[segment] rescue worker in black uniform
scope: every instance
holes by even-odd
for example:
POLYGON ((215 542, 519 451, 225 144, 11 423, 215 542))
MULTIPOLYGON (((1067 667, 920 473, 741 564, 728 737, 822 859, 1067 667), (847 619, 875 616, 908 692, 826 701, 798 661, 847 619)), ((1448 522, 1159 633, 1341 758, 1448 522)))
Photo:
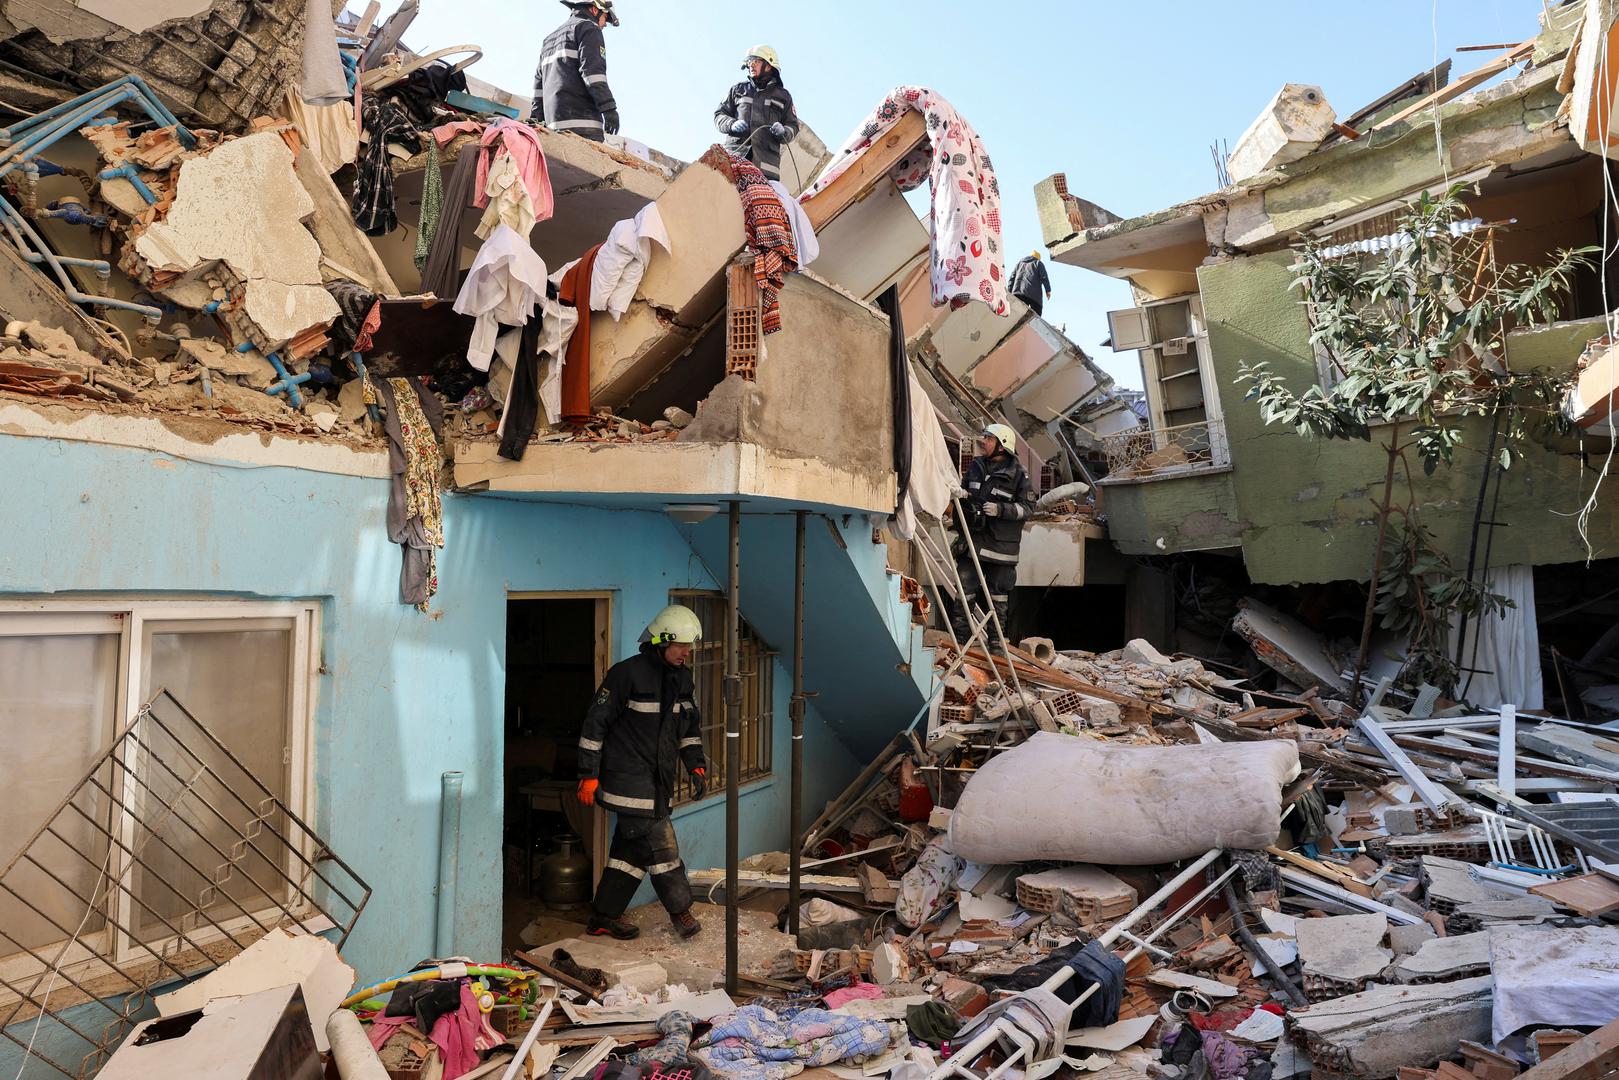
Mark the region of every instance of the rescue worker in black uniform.
POLYGON ((1035 251, 1021 259, 1010 274, 1009 289, 1012 295, 1025 302, 1037 316, 1043 314, 1043 302, 1051 296, 1050 279, 1039 252, 1035 251))
POLYGON ((557 132, 571 132, 592 141, 603 142, 605 134, 616 134, 620 128, 616 102, 608 84, 603 26, 621 24, 610 0, 561 0, 572 11, 567 21, 545 38, 535 79, 532 119, 557 132))
POLYGON ((1001 423, 986 426, 979 441, 980 454, 969 463, 964 482, 966 496, 961 502, 967 521, 955 523, 959 534, 953 546, 966 603, 954 605, 952 621, 957 637, 964 645, 971 631, 968 611, 985 612, 987 608, 968 543, 976 550, 988 591, 988 602, 992 604, 1002 627, 1006 631, 1010 597, 1015 584, 1024 523, 1032 512, 1033 500, 1029 476, 1015 454, 1017 437, 1010 427, 1001 423))
POLYGON ((778 56, 771 46, 760 45, 749 51, 742 67, 749 72, 750 78, 734 85, 716 110, 714 119, 718 131, 728 136, 723 146, 727 151, 752 161, 770 180, 780 180, 783 147, 797 137, 801 127, 791 95, 782 83, 778 56))
POLYGON ((586 715, 578 745, 578 800, 587 806, 598 805, 618 815, 606 866, 594 897, 587 934, 625 939, 635 938, 640 930, 622 916, 642 879, 648 875, 679 936, 692 937, 701 927, 690 911, 694 899, 680 855, 670 813, 680 767, 692 778, 695 799, 705 795, 707 770, 692 674, 686 662, 702 633, 697 615, 684 606, 670 605, 650 623, 639 653, 612 666, 586 715))

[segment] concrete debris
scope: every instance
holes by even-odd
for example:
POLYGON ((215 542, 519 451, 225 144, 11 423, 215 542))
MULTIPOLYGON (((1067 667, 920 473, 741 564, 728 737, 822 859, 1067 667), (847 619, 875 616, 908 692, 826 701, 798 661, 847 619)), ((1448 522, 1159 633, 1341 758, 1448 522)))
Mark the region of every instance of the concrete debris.
POLYGON ((1228 164, 1231 180, 1240 182, 1269 169, 1298 160, 1313 151, 1332 131, 1336 115, 1320 87, 1288 82, 1276 95, 1232 147, 1228 164))
POLYGON ((1301 690, 1315 688, 1326 694, 1342 695, 1348 685, 1341 673, 1342 666, 1311 632, 1296 620, 1256 601, 1247 600, 1232 622, 1232 629, 1247 641, 1261 661, 1301 690))
POLYGON ((1462 1040, 1489 1041, 1492 1010, 1492 979, 1487 976, 1431 985, 1379 987, 1311 1005, 1290 1014, 1295 1034, 1319 1066, 1371 1080, 1394 1077, 1402 1066, 1426 1067, 1455 1053, 1462 1040))
POLYGON ((1388 920, 1380 914, 1359 914, 1298 921, 1295 931, 1306 980, 1318 980, 1323 984, 1356 990, 1382 972, 1392 957, 1392 953, 1382 945, 1389 928, 1388 920))
POLYGON ((1445 981, 1487 973, 1490 969, 1490 933, 1480 932, 1433 938, 1423 943, 1415 953, 1401 959, 1395 964, 1393 973, 1396 982, 1406 983, 1445 981))

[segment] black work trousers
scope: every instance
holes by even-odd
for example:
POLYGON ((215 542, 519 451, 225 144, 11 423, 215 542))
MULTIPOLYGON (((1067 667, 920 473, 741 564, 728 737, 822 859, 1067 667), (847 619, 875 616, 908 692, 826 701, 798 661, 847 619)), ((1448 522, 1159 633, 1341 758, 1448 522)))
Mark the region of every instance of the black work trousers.
MULTIPOLYGON (((964 646, 972 626, 988 609, 970 551, 963 550, 956 558, 956 568, 964 590, 963 602, 952 605, 952 625, 958 638, 964 646)), ((1016 580, 1016 564, 980 558, 985 578, 989 591, 988 600, 992 605, 1004 631, 1008 625, 1009 602, 1016 580)), ((996 642, 993 624, 985 630, 990 643, 996 642)))
POLYGON ((600 918, 613 919, 623 915, 643 878, 650 874, 653 886, 662 904, 671 915, 682 914, 693 905, 692 893, 680 855, 672 820, 666 817, 658 818, 639 817, 620 814, 617 818, 606 867, 595 893, 592 912, 600 918))

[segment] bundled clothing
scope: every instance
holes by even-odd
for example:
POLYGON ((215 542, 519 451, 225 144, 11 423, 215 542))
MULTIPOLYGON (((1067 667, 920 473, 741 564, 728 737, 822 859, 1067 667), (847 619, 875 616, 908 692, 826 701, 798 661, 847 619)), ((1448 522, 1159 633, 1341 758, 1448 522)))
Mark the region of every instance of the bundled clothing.
POLYGON ((365 352, 371 348, 371 336, 381 325, 380 299, 366 287, 347 279, 335 279, 325 283, 324 287, 336 303, 340 313, 327 332, 340 353, 365 352))
POLYGON ((475 1070, 482 1063, 482 1053, 501 1045, 507 1040, 490 1025, 466 979, 425 983, 434 999, 441 997, 441 988, 455 999, 455 1007, 450 1010, 436 1010, 430 1026, 423 1024, 406 985, 396 990, 385 1013, 375 1018, 367 1032, 372 1048, 379 1050, 408 1023, 427 1033, 439 1052, 444 1080, 453 1080, 475 1070), (402 994, 411 999, 411 1004, 395 1013, 394 1003, 402 994))
POLYGON ((679 915, 691 908, 692 896, 669 815, 679 774, 707 768, 691 669, 666 663, 661 648, 645 643, 637 654, 611 667, 584 720, 578 745, 579 778, 598 780, 596 803, 618 815, 607 864, 592 905, 599 918, 620 918, 644 876, 650 874, 657 894, 669 913, 679 915))
POLYGON ((969 610, 993 605, 1001 625, 1005 628, 1011 592, 1015 585, 1024 524, 1033 509, 1033 494, 1028 474, 1015 455, 1002 451, 991 457, 977 457, 969 464, 965 480, 967 521, 956 523, 961 532, 956 543, 956 563, 965 594, 953 620, 958 637, 964 639, 970 633, 969 610), (988 591, 987 599, 982 593, 969 544, 976 551, 988 591), (982 511, 990 504, 997 506, 998 516, 986 516, 982 511))
POLYGON ((1010 280, 1010 293, 1029 306, 1037 316, 1042 314, 1044 298, 1051 290, 1049 275, 1043 261, 1031 254, 1019 260, 1012 272, 1010 280))
POLYGON ((833 161, 801 198, 809 199, 840 177, 911 109, 926 116, 927 145, 901 160, 890 174, 902 192, 929 182, 932 196, 929 223, 932 256, 930 271, 933 305, 960 308, 973 301, 983 302, 998 315, 1008 314, 1001 233, 1000 194, 994 168, 975 130, 935 90, 901 85, 891 92, 834 156, 833 161))
POLYGON ((504 225, 499 225, 481 248, 456 298, 453 311, 476 318, 467 354, 468 363, 482 372, 489 369, 500 325, 521 327, 527 324, 537 304, 546 291, 547 273, 545 262, 522 235, 504 225))
POLYGON ((606 311, 616 323, 626 312, 644 276, 651 257, 651 246, 655 242, 672 255, 672 245, 658 206, 654 201, 646 205, 633 218, 622 220, 615 224, 598 254, 591 273, 590 310, 606 311))
POLYGON ((479 237, 487 236, 497 222, 505 222, 526 238, 537 223, 550 219, 554 213, 554 200, 546 159, 534 128, 502 117, 483 132, 480 142, 474 203, 478 207, 489 207, 477 229, 479 237))
POLYGON ((953 854, 945 837, 939 837, 930 842, 919 855, 915 863, 902 877, 895 908, 900 923, 907 928, 919 927, 947 907, 966 862, 953 854))
POLYGON ((1074 1012, 1070 1028, 1099 1027, 1114 1023, 1118 1018, 1125 981, 1125 963, 1097 941, 1093 940, 1082 945, 1076 942, 1054 951, 1036 963, 1025 966, 1008 975, 990 976, 982 981, 985 990, 1026 992, 1038 987, 1064 967, 1072 968, 1075 974, 1055 992, 1060 1001, 1072 1003, 1093 984, 1098 990, 1074 1012))
POLYGON ((600 143, 605 137, 604 114, 617 113, 617 106, 608 83, 603 30, 593 21, 576 13, 544 39, 535 80, 534 94, 535 120, 553 130, 570 132, 600 143))
POLYGON ((895 1039, 889 1023, 833 1013, 820 1009, 805 1009, 785 1018, 760 1006, 751 1005, 713 1019, 711 1030, 692 1055, 723 1080, 785 1080, 809 1068, 816 1068, 851 1059, 863 1059, 885 1052, 895 1039))
POLYGON ((727 136, 724 146, 729 153, 752 161, 770 180, 781 180, 780 163, 784 146, 798 137, 801 127, 791 95, 782 83, 779 73, 773 70, 760 79, 748 78, 732 86, 716 110, 714 118, 717 131, 727 136), (740 119, 748 128, 742 135, 733 134, 733 128, 740 119), (786 133, 779 139, 769 129, 779 122, 786 133))
POLYGON ((388 438, 391 479, 386 518, 390 540, 402 547, 401 600, 424 612, 437 589, 436 552, 444 543, 441 494, 438 481, 444 455, 440 445, 443 424, 442 407, 437 397, 413 378, 397 378, 375 381, 366 379, 365 403, 384 406, 384 427, 388 438))

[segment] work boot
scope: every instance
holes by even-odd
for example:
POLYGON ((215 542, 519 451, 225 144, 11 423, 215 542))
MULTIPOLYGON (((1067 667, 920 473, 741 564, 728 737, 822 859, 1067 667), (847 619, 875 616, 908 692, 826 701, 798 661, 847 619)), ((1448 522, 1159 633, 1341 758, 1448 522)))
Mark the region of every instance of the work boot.
POLYGON ((696 935, 701 929, 700 923, 689 910, 671 916, 671 920, 677 935, 683 939, 688 939, 696 935))
POLYGON ((628 940, 636 938, 640 932, 639 928, 622 917, 610 918, 592 915, 587 924, 587 936, 610 936, 619 940, 628 940))

